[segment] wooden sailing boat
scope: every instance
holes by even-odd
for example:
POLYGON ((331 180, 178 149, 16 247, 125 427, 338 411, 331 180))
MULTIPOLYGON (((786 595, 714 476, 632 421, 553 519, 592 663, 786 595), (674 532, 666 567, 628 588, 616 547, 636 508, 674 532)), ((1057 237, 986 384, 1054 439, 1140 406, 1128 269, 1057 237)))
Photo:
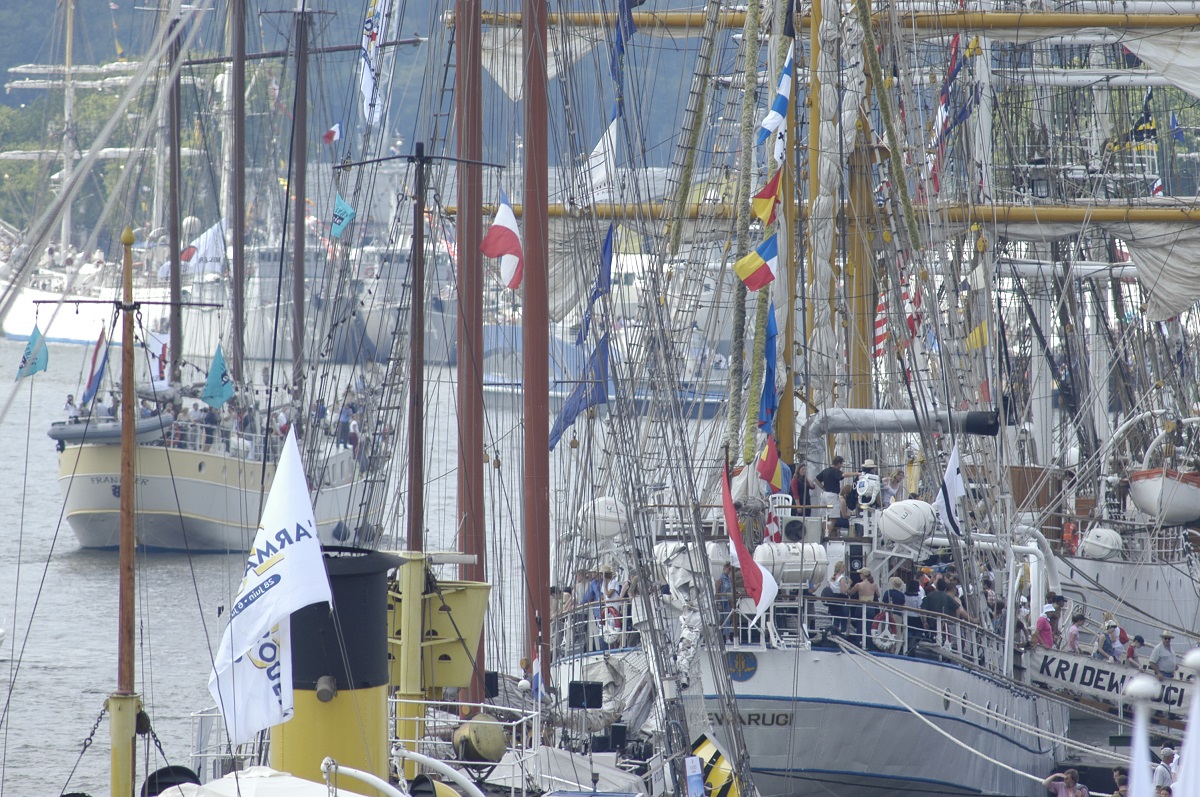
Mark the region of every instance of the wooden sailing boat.
MULTIPOLYGON (((137 512, 139 543, 149 549, 224 552, 245 550, 251 540, 262 492, 270 486, 281 426, 277 413, 290 413, 292 422, 306 423, 304 345, 308 331, 304 322, 304 179, 306 159, 299 157, 293 182, 299 200, 293 219, 293 268, 292 381, 297 391, 283 407, 271 403, 281 401, 278 394, 261 397, 245 393, 237 397, 240 414, 258 418, 243 430, 224 432, 183 419, 184 401, 159 408, 164 415, 178 412, 167 432, 138 446, 137 453, 143 489, 137 512)), ((116 463, 123 450, 113 440, 89 435, 86 423, 81 436, 74 425, 51 428, 65 444, 59 462, 59 483, 64 495, 66 517, 84 548, 114 548, 118 540, 117 505, 119 491, 114 489, 116 463)), ((337 443, 321 429, 314 428, 308 444, 319 471, 312 474, 314 508, 322 538, 330 543, 373 541, 379 532, 370 518, 379 516, 367 508, 365 477, 353 447, 337 443)), ((183 315, 180 270, 181 237, 178 221, 180 181, 179 158, 171 157, 172 222, 170 378, 175 386, 180 385, 183 315)), ((232 286, 244 285, 244 235, 235 235, 232 286)), ((244 331, 244 296, 233 291, 234 335, 244 331)), ((302 114, 295 120, 296 152, 307 152, 306 121, 302 114)), ((235 337, 231 345, 233 375, 242 376, 243 341, 235 337)), ((244 144, 235 118, 234 174, 240 175, 244 144)), ((239 180, 233 194, 233 213, 243 212, 245 203, 239 180)), ((307 27, 297 23, 298 48, 306 52, 307 27)), ((176 77, 169 115, 178 116, 178 81, 176 77)), ((298 75, 305 75, 308 61, 299 58, 298 75)), ((298 81, 297 90, 303 97, 304 81, 298 81)), ((179 54, 172 61, 177 76, 179 54)))

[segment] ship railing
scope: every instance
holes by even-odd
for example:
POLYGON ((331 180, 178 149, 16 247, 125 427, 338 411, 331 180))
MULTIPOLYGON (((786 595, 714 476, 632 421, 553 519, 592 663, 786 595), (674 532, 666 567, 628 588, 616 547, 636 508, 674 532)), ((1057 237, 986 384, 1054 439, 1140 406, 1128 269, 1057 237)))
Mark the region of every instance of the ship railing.
MULTIPOLYGON (((261 461, 263 450, 262 435, 236 431, 222 426, 215 426, 183 420, 176 420, 164 433, 163 442, 167 447, 215 453, 253 461, 261 461)), ((268 461, 276 461, 283 442, 278 436, 272 435, 267 442, 268 461)))
POLYGON ((550 642, 557 659, 561 657, 636 647, 640 647, 640 635, 637 629, 636 607, 632 597, 584 604, 552 616, 550 642))
POLYGON ((782 593, 767 612, 765 628, 763 622, 750 626, 755 612, 753 600, 740 598, 734 618, 735 631, 733 645, 755 647, 803 647, 823 638, 839 636, 868 651, 917 657, 946 659, 999 671, 1003 664, 1004 642, 999 636, 975 623, 939 613, 889 604, 848 599, 782 593))
MULTIPOLYGON (((506 770, 506 782, 526 783, 535 772, 534 760, 538 751, 537 735, 540 730, 536 711, 453 701, 406 700, 389 698, 389 742, 469 770, 492 770, 498 763, 466 760, 466 751, 455 748, 454 733, 465 722, 464 718, 486 713, 495 719, 504 736, 506 744, 505 756, 499 767, 506 770), (400 738, 396 732, 396 718, 401 712, 406 716, 420 716, 421 739, 400 738)), ((229 745, 223 715, 215 706, 191 714, 193 747, 191 757, 192 768, 205 783, 254 765, 266 765, 269 761, 269 733, 262 731, 250 742, 235 746, 229 745)))
POLYGON ((536 709, 511 708, 485 704, 449 701, 408 700, 389 697, 389 734, 391 745, 401 745, 406 749, 432 757, 461 769, 497 777, 503 782, 528 783, 536 773, 536 759, 540 745, 537 735, 542 731, 536 709), (462 742, 455 739, 455 732, 477 714, 489 714, 503 732, 506 748, 502 762, 474 760, 462 742), (421 716, 420 738, 404 738, 397 734, 397 717, 421 716))
POLYGON ((231 747, 229 743, 223 716, 218 708, 214 706, 191 713, 192 736, 191 769, 199 776, 202 783, 218 779, 235 771, 240 771, 254 765, 267 765, 269 758, 269 735, 266 731, 258 733, 253 741, 231 747))

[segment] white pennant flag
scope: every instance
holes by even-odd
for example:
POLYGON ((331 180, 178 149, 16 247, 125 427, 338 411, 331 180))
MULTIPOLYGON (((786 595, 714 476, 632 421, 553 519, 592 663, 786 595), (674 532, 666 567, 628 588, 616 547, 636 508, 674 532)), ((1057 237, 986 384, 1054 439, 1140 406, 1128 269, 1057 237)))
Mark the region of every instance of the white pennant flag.
POLYGON ((616 173, 616 142, 619 118, 615 117, 589 156, 583 178, 584 184, 581 191, 581 199, 586 203, 595 202, 594 193, 614 180, 616 173))
POLYGON ((289 431, 253 544, 247 559, 244 578, 232 606, 208 686, 224 717, 231 744, 247 742, 261 729, 287 721, 293 713, 290 636, 290 614, 313 603, 331 602, 331 591, 322 555, 306 479, 293 431, 289 431))
POLYGON ((362 96, 362 108, 364 119, 369 125, 377 125, 381 122, 384 102, 382 92, 378 87, 382 72, 383 58, 379 44, 386 39, 385 34, 391 10, 391 0, 371 0, 364 22, 362 44, 360 54, 360 92, 362 96))

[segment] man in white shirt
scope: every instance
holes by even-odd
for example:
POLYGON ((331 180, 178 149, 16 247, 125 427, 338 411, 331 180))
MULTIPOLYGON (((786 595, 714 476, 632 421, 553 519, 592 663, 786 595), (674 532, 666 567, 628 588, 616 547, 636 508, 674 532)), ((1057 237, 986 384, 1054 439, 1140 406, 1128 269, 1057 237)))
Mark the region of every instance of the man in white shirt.
POLYGON ((72 394, 69 394, 63 408, 67 421, 73 423, 78 421, 79 413, 79 409, 72 394))
POLYGON ((1160 761, 1154 770, 1153 779, 1153 784, 1156 789, 1163 787, 1170 787, 1173 782, 1173 775, 1171 767, 1175 757, 1175 750, 1170 747, 1163 747, 1160 751, 1160 761))

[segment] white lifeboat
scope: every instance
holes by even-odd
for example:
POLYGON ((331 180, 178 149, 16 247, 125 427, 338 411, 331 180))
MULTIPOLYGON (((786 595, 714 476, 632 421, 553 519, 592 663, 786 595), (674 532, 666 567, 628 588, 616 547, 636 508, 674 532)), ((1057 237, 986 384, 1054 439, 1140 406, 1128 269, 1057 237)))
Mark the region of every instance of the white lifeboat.
POLYGON ((1183 473, 1170 469, 1158 468, 1135 471, 1130 474, 1130 497, 1139 510, 1155 518, 1163 525, 1181 525, 1200 519, 1200 473, 1183 473))

